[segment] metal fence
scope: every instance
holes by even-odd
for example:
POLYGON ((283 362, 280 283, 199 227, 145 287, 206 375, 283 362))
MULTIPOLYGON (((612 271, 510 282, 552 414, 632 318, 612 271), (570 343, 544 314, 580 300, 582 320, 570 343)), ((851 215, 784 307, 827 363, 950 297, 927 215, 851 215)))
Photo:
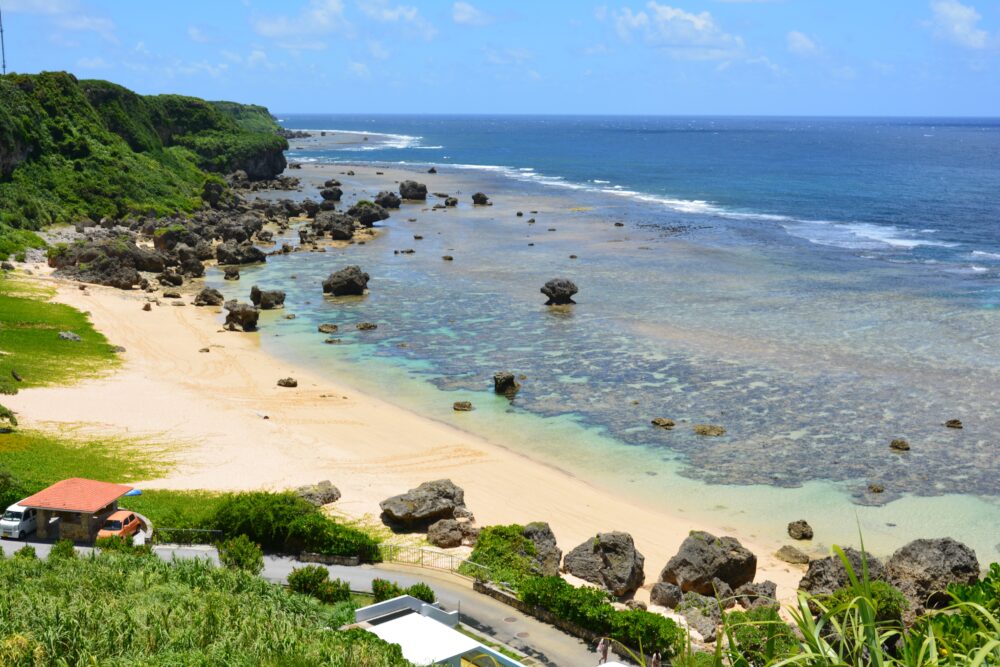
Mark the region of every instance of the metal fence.
POLYGON ((382 562, 403 564, 446 571, 477 580, 487 580, 491 578, 488 568, 470 561, 464 556, 452 554, 430 548, 385 543, 378 545, 382 562))

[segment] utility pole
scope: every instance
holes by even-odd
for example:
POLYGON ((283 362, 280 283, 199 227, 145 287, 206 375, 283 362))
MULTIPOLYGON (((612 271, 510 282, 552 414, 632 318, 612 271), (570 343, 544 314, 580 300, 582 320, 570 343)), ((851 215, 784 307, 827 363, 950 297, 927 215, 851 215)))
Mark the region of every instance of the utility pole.
POLYGON ((2 16, 2 10, 0 10, 0 60, 2 60, 2 72, 4 76, 6 73, 6 69, 5 48, 3 27, 2 16))

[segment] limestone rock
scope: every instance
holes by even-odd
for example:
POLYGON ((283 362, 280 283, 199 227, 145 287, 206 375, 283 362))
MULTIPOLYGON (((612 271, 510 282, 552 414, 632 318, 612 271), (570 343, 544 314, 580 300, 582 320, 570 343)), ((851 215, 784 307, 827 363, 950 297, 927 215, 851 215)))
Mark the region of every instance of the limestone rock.
POLYGON ((577 286, 570 280, 563 278, 557 278, 547 282, 539 291, 549 298, 545 305, 563 305, 575 303, 572 298, 578 291, 577 286))
POLYGON ((971 548, 951 538, 914 540, 897 550, 886 563, 886 570, 889 581, 903 592, 915 607, 937 607, 945 605, 951 600, 946 591, 949 584, 973 584, 979 577, 980 565, 975 553, 971 548))
POLYGON ((564 569, 573 575, 604 588, 616 596, 620 597, 632 593, 644 583, 644 556, 636 550, 631 534, 615 531, 613 532, 601 533, 579 545, 567 554, 564 559, 564 569))
POLYGON ((351 265, 330 274, 328 278, 323 283, 323 291, 334 296, 355 295, 363 295, 370 278, 367 273, 363 272, 359 266, 351 265))
POLYGON ((424 528, 441 519, 454 518, 456 509, 464 506, 464 491, 448 479, 443 479, 424 483, 402 494, 385 499, 380 503, 383 521, 389 524, 409 528, 424 528))
POLYGON ((682 544, 678 552, 666 565, 660 575, 660 580, 678 585, 685 592, 694 591, 703 595, 714 595, 713 580, 717 578, 733 588, 752 582, 756 573, 757 558, 754 554, 742 546, 739 541, 731 537, 717 537, 704 531, 692 531, 682 544))
POLYGON ((299 487, 294 493, 317 507, 335 502, 341 498, 341 491, 328 480, 324 480, 314 485, 308 485, 299 487))
POLYGON ((789 523, 787 529, 789 536, 797 540, 811 540, 814 535, 814 531, 807 521, 803 520, 797 520, 789 523))
MULTIPOLYGON (((833 555, 828 557, 811 561, 805 575, 799 582, 799 588, 814 595, 830 594, 839 589, 849 585, 849 578, 839 555, 833 555)), ((867 561, 867 567, 870 580, 886 580, 886 573, 883 564, 876 558, 870 555, 862 553, 852 548, 847 548, 843 550, 855 574, 859 579, 862 575, 862 566, 863 560, 867 561)))

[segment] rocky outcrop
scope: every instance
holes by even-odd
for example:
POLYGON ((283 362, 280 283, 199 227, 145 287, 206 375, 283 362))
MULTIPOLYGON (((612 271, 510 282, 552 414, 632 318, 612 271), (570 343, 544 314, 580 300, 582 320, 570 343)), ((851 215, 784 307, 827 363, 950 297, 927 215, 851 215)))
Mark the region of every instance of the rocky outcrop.
POLYGON ((717 635, 717 628, 721 621, 721 611, 719 603, 715 598, 702 595, 692 591, 684 593, 680 603, 676 606, 676 610, 685 620, 688 627, 698 632, 705 642, 714 642, 717 635))
POLYGON ((790 537, 797 540, 811 540, 814 535, 814 531, 807 521, 803 520, 797 520, 789 523, 787 527, 787 531, 790 537))
POLYGON ((295 492, 299 497, 318 507, 326 505, 335 502, 341 498, 341 491, 328 480, 324 480, 314 485, 308 485, 299 487, 295 492))
POLYGON ((313 220, 312 225, 312 229, 316 236, 321 237, 327 234, 334 240, 349 240, 353 237, 355 229, 355 219, 348 215, 332 211, 322 211, 317 214, 313 220))
POLYGON ((328 187, 321 189, 319 194, 324 201, 328 201, 339 202, 343 194, 342 188, 337 187, 328 187))
POLYGON ((375 223, 390 218, 389 214, 383 207, 371 202, 363 201, 357 203, 348 210, 347 214, 359 222, 359 224, 365 227, 372 227, 375 223))
POLYGON ((642 585, 644 580, 644 557, 635 547, 631 534, 616 532, 601 533, 581 544, 565 555, 563 566, 566 572, 599 586, 620 597, 632 593, 642 585))
POLYGON ((495 393, 504 395, 508 398, 513 398, 520 388, 520 384, 518 383, 514 374, 510 372, 498 372, 493 375, 494 389, 495 393))
POLYGON ((531 558, 534 570, 541 576, 558 576, 563 552, 558 548, 556 539, 548 523, 544 522, 533 522, 524 526, 523 535, 534 544, 535 554, 531 558))
MULTIPOLYGON (((838 554, 828 557, 811 561, 805 576, 799 581, 799 588, 814 595, 830 594, 839 589, 849 585, 850 581, 847 572, 838 554)), ((863 571, 863 562, 866 562, 869 580, 885 580, 886 574, 883 564, 876 558, 870 555, 862 553, 852 548, 845 548, 844 553, 855 575, 860 579, 863 571)))
POLYGON ((262 310, 267 310, 279 308, 283 308, 286 295, 284 291, 276 290, 261 290, 255 285, 251 287, 250 297, 253 304, 262 310))
POLYGON ((488 196, 481 192, 477 192, 472 195, 472 200, 474 205, 489 205, 490 203, 488 196))
POLYGON ((776 596, 777 592, 777 585, 769 580, 757 583, 749 583, 739 587, 734 591, 734 595, 737 602, 742 606, 748 609, 764 606, 775 606, 778 604, 776 596))
POLYGON ((667 582, 657 582, 652 587, 650 593, 650 600, 653 604, 673 609, 682 601, 683 593, 677 585, 667 582))
POLYGON ((931 608, 946 605, 950 600, 946 588, 951 584, 972 584, 979 578, 980 565, 975 553, 971 548, 951 538, 914 540, 897 550, 886 563, 887 579, 904 594, 916 608, 931 608))
POLYGON ((194 300, 194 306, 218 306, 222 304, 224 300, 223 294, 219 291, 213 288, 206 287, 200 291, 194 300))
POLYGON ((401 205, 402 202, 401 197, 390 191, 380 191, 374 199, 374 203, 386 209, 398 209, 401 205))
POLYGON ((229 266, 224 268, 224 279, 230 281, 240 280, 240 273, 238 268, 234 266, 229 266))
POLYGON ((259 316, 259 312, 257 308, 249 304, 241 303, 235 300, 232 300, 225 303, 225 308, 227 312, 225 323, 226 328, 232 331, 239 329, 245 332, 256 331, 259 316))
POLYGON ((576 303, 572 298, 578 291, 577 286, 570 280, 563 278, 557 278, 547 282, 540 290, 548 299, 545 305, 563 305, 576 303))
POLYGON ((324 293, 330 294, 334 296, 360 295, 364 293, 370 278, 368 274, 362 271, 359 266, 351 265, 332 273, 322 284, 324 293))
POLYGON ((442 519, 435 522, 428 527, 427 539, 432 545, 443 548, 452 548, 464 545, 473 545, 478 538, 479 530, 470 519, 463 518, 457 519, 442 519))
POLYGON ((661 572, 660 580, 678 585, 685 592, 694 591, 703 595, 715 595, 713 580, 718 579, 734 589, 753 581, 756 571, 757 560, 755 555, 741 545, 739 541, 731 537, 718 537, 703 531, 693 531, 683 542, 678 552, 666 565, 661 572))
POLYGON ((249 241, 238 243, 234 240, 230 240, 220 245, 216 249, 216 259, 220 265, 237 265, 261 263, 266 261, 266 256, 264 252, 257 248, 249 241))
POLYGON ((426 185, 410 180, 405 180, 400 183, 399 189, 400 195, 403 199, 408 200, 425 201, 427 197, 427 189, 426 185))
POLYGON ((402 494, 385 499, 380 504, 382 511, 382 520, 390 526, 408 529, 422 529, 441 519, 454 519, 464 515, 464 511, 456 513, 460 509, 464 510, 464 491, 448 479, 444 479, 424 483, 402 494))

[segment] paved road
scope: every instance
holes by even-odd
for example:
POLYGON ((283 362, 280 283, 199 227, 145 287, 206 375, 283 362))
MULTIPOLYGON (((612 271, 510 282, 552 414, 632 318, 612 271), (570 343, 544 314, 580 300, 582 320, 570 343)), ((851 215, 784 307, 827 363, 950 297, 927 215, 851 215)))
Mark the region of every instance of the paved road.
MULTIPOLYGON (((561 667, 583 667, 596 664, 597 654, 582 641, 520 612, 492 598, 473 592, 470 582, 448 573, 394 564, 351 566, 327 566, 332 576, 348 582, 353 590, 370 592, 372 579, 385 577, 406 587, 418 582, 426 582, 435 591, 440 606, 447 611, 458 610, 464 624, 499 642, 513 647, 534 658, 543 664, 561 667)), ((303 566, 302 562, 287 557, 267 556, 262 576, 276 583, 285 583, 292 569, 303 566)), ((166 561, 172 558, 208 558, 218 563, 214 547, 180 547, 157 546, 153 551, 166 561)), ((0 548, 8 555, 22 547, 21 542, 0 539, 0 548)), ((40 557, 46 557, 51 544, 31 542, 40 557)), ((91 548, 77 547, 80 552, 90 552, 91 548)))

